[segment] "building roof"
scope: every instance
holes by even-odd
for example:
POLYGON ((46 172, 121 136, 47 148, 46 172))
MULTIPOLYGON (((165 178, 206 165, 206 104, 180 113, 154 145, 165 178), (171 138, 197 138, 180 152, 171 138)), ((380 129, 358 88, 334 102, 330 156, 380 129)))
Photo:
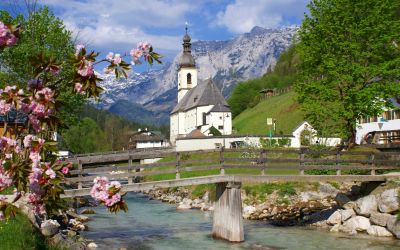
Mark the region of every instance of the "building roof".
POLYGON ((7 115, 0 115, 0 123, 4 123, 5 122, 15 124, 19 124, 23 125, 27 123, 28 119, 28 117, 25 113, 21 111, 17 111, 14 109, 7 113, 7 115))
POLYGON ((215 105, 214 106, 209 112, 209 113, 214 112, 230 112, 229 106, 221 104, 222 103, 219 103, 215 105))
POLYGON ((190 44, 191 38, 187 32, 187 26, 186 28, 186 32, 183 38, 183 52, 180 58, 179 62, 179 66, 180 68, 185 67, 195 67, 195 61, 191 53, 191 42, 190 44))
POLYGON ((203 106, 214 105, 218 111, 211 111, 214 112, 222 112, 222 110, 227 110, 223 112, 229 112, 229 106, 226 102, 220 91, 216 86, 210 78, 208 80, 200 82, 194 88, 190 89, 182 99, 175 107, 172 111, 171 114, 178 112, 183 112, 192 109, 196 107, 203 106))
POLYGON ((136 141, 137 142, 158 141, 163 141, 165 138, 160 134, 156 132, 148 131, 141 131, 131 136, 130 141, 132 142, 136 141))
POLYGON ((189 134, 186 135, 187 138, 203 138, 207 136, 203 134, 200 130, 201 129, 196 129, 192 130, 189 134))

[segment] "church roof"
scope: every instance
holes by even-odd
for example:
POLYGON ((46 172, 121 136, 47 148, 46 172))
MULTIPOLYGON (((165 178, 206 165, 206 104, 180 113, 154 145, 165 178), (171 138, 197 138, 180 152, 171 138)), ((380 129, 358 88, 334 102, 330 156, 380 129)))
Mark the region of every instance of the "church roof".
POLYGON ((230 112, 229 106, 221 104, 222 103, 219 103, 215 105, 214 106, 209 112, 209 113, 214 112, 230 112))
POLYGON ((196 86, 188 91, 182 99, 175 107, 172 111, 171 114, 178 112, 183 112, 192 109, 196 107, 203 106, 214 105, 217 111, 210 111, 213 112, 223 112, 222 109, 229 113, 229 106, 226 102, 220 91, 210 78, 208 80, 201 82, 196 86))

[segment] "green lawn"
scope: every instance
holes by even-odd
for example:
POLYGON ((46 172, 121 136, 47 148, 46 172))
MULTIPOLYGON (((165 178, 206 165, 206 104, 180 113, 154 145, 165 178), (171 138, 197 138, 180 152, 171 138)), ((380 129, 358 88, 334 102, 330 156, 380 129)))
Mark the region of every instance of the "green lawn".
POLYGON ((246 110, 233 119, 233 126, 238 134, 268 134, 267 118, 272 118, 276 119, 276 133, 279 134, 281 133, 287 135, 292 133, 295 127, 299 125, 303 120, 303 113, 300 109, 300 105, 296 101, 296 95, 293 91, 281 95, 272 97, 261 102, 254 107, 246 110))
POLYGON ((45 241, 40 235, 33 227, 29 221, 25 216, 19 214, 14 218, 8 220, 0 221, 0 250, 34 250, 38 249, 42 250, 50 250, 63 249, 58 247, 48 246, 45 241))

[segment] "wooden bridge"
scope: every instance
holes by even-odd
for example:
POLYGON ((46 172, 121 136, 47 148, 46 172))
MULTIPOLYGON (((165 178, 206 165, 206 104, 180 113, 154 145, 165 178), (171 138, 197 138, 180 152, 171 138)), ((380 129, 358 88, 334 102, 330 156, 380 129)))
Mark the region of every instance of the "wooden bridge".
POLYGON ((161 149, 126 151, 103 154, 81 155, 71 159, 78 166, 77 170, 70 171, 73 177, 67 179, 74 188, 65 190, 65 197, 72 197, 89 195, 91 183, 96 176, 105 176, 111 179, 123 181, 123 191, 143 191, 153 189, 215 183, 217 188, 213 224, 213 236, 233 242, 239 242, 244 240, 240 188, 242 183, 291 182, 315 182, 326 181, 347 182, 351 181, 370 182, 383 182, 395 178, 399 178, 400 174, 390 172, 394 170, 400 170, 400 154, 369 152, 344 152, 335 150, 313 151, 306 149, 221 149, 217 150, 182 152, 175 152, 170 149, 161 149), (162 159, 152 164, 139 164, 142 159, 162 159))

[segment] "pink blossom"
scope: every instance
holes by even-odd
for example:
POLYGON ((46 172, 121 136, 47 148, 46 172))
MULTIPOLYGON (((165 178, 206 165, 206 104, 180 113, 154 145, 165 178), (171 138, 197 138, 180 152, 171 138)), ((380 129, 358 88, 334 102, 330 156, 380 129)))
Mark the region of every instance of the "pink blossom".
POLYGON ((112 181, 111 183, 110 181, 109 187, 117 189, 120 189, 121 187, 121 186, 120 182, 116 181, 112 181))
POLYGON ((77 82, 78 83, 75 83, 74 89, 77 93, 84 94, 85 92, 83 88, 83 85, 81 83, 77 82))
POLYGON ((23 141, 25 149, 26 148, 31 147, 31 143, 32 141, 33 135, 29 134, 25 136, 23 141))
POLYGON ((105 74, 109 74, 113 72, 113 69, 111 69, 107 67, 108 68, 104 68, 103 71, 105 74))
POLYGON ((78 56, 81 51, 81 50, 85 48, 85 46, 81 44, 79 44, 75 46, 76 50, 75 52, 75 56, 78 56))
POLYGON ((7 113, 11 110, 12 106, 12 105, 8 103, 7 104, 5 100, 0 100, 0 113, 1 115, 5 115, 7 113))
POLYGON ((45 173, 47 175, 51 178, 49 179, 54 179, 56 176, 56 174, 53 169, 50 168, 46 170, 45 173))
POLYGON ((121 54, 116 54, 112 62, 113 62, 113 64, 119 65, 121 63, 122 59, 120 55, 121 54))
POLYGON ((40 153, 34 150, 31 150, 30 153, 29 158, 31 159, 32 163, 32 167, 38 167, 41 159, 40 153))
POLYGON ((12 185, 12 179, 10 175, 5 173, 5 172, 3 167, 0 167, 0 189, 2 189, 8 187, 12 185))
POLYGON ((4 46, 5 45, 10 46, 14 45, 17 41, 17 40, 16 36, 12 33, 8 26, 4 24, 4 23, 0 21, 0 46, 4 46))
POLYGON ((7 197, 3 195, 0 195, 0 203, 6 201, 7 201, 7 197))
POLYGON ((106 199, 104 202, 106 206, 110 207, 114 205, 119 202, 120 202, 121 198, 120 194, 116 193, 118 194, 113 194, 115 195, 111 196, 111 198, 106 199))
POLYGON ((29 121, 33 128, 36 132, 40 132, 41 130, 40 121, 39 121, 37 116, 33 114, 29 114, 31 115, 28 115, 29 121))
POLYGON ((113 60, 114 54, 113 52, 109 52, 106 57, 106 59, 110 61, 113 60))
POLYGON ((92 64, 92 62, 90 61, 84 60, 84 62, 83 66, 79 69, 78 70, 78 74, 84 77, 89 77, 93 75, 94 71, 92 64))
POLYGON ((61 171, 63 174, 68 174, 69 172, 69 168, 67 167, 63 167, 61 171))

